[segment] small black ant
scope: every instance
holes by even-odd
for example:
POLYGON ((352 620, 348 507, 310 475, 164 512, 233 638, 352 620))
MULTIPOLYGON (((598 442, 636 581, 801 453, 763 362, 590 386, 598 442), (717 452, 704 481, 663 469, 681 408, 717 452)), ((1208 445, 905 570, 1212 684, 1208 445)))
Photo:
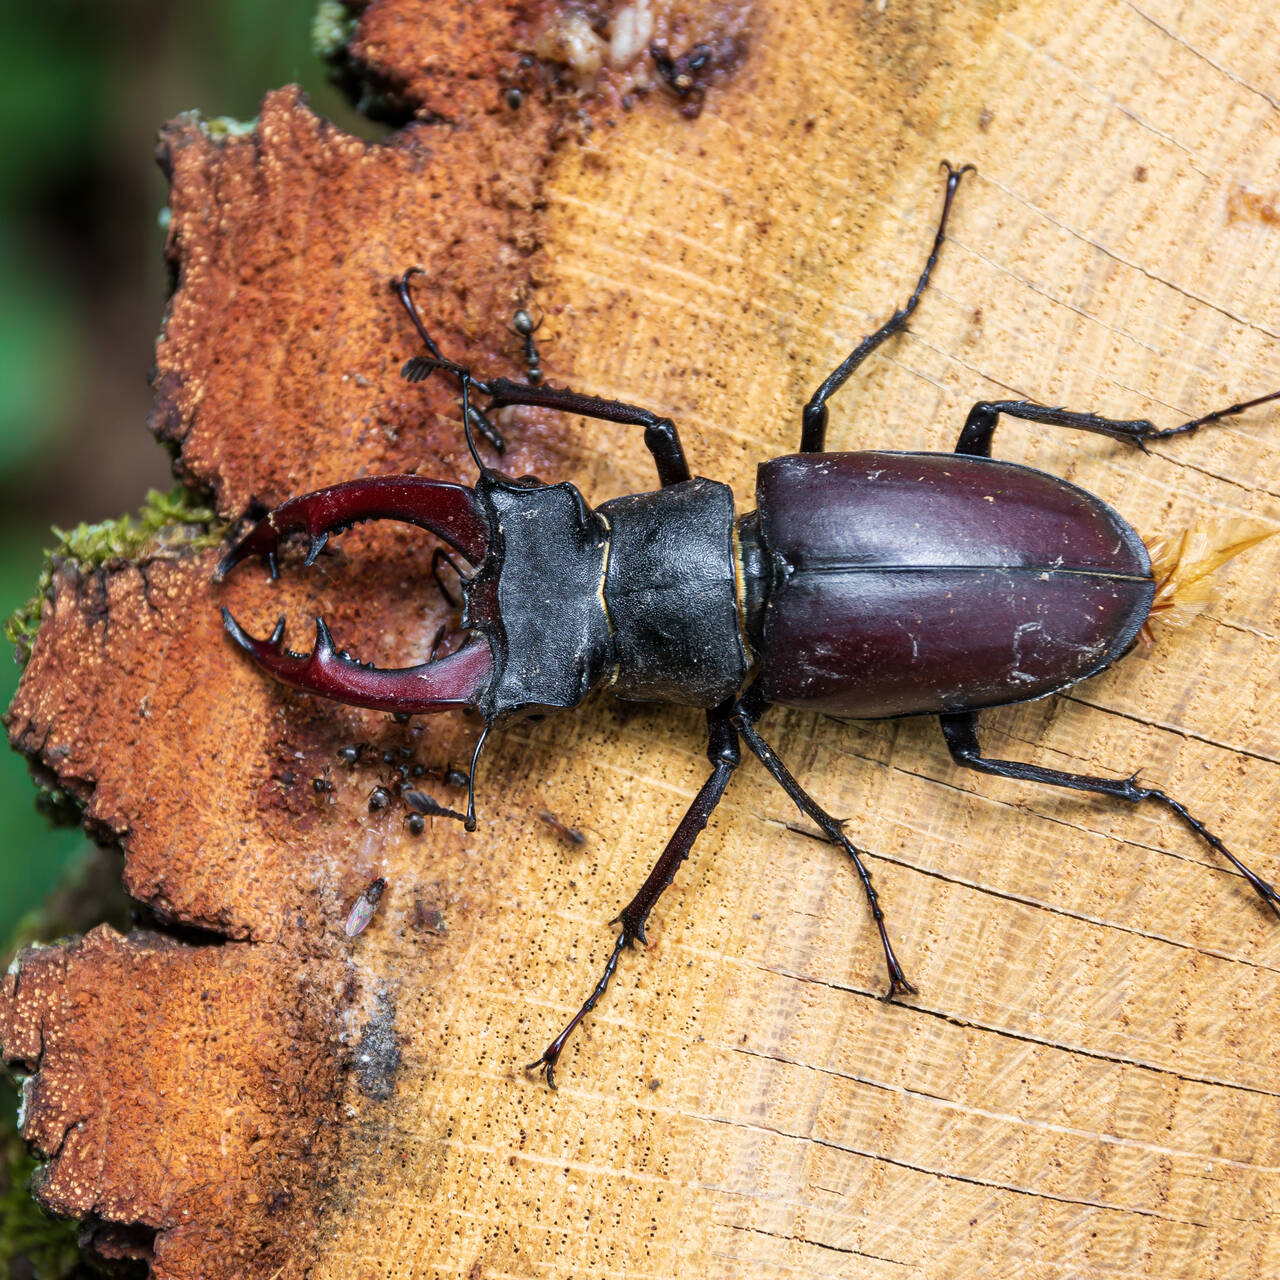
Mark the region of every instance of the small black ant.
POLYGON ((522 339, 525 347, 526 373, 526 381, 531 385, 535 386, 541 383, 543 375, 540 365, 540 359, 534 336, 542 324, 542 318, 535 322, 528 311, 522 308, 514 313, 512 325, 508 330, 522 339))

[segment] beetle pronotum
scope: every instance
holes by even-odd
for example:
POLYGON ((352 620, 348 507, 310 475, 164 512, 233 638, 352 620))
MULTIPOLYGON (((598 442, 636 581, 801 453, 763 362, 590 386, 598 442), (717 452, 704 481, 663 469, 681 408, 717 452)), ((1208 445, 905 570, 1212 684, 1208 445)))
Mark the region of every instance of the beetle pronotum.
POLYGON ((644 941, 647 918, 724 793, 745 743, 804 814, 848 856, 860 878, 882 943, 891 996, 913 991, 892 948, 880 903, 860 851, 761 737, 756 722, 774 703, 853 719, 935 714, 953 760, 974 770, 1166 807, 1235 868, 1278 916, 1280 897, 1178 801, 1134 779, 1083 775, 983 755, 977 728, 980 710, 1050 695, 1103 670, 1133 646, 1151 610, 1156 587, 1149 554, 1134 530, 1103 501, 1054 476, 989 457, 999 416, 1102 434, 1142 448, 1280 398, 1280 390, 1163 430, 1146 420, 1123 421, 1016 400, 977 403, 970 409, 953 454, 884 452, 825 453, 828 400, 872 352, 907 325, 934 270, 962 169, 948 166, 944 205, 930 254, 908 302, 828 375, 804 407, 798 452, 759 465, 756 510, 737 518, 728 485, 692 476, 674 423, 638 406, 503 378, 484 380, 440 354, 410 296, 411 269, 394 286, 429 355, 408 360, 401 372, 412 383, 443 371, 460 384, 463 428, 480 476, 474 488, 408 475, 355 480, 287 501, 255 526, 223 559, 219 577, 251 555, 274 556, 283 536, 306 533, 311 564, 331 532, 367 518, 405 520, 437 534, 475 569, 464 581, 463 627, 474 633, 456 653, 393 671, 359 664, 338 651, 322 618, 309 656, 285 650, 283 618, 266 641, 249 636, 224 609, 225 625, 239 646, 278 679, 301 690, 399 714, 477 707, 486 720, 472 761, 466 827, 474 830, 474 766, 491 726, 517 714, 577 706, 597 686, 622 698, 701 707, 707 712, 710 773, 636 895, 618 915, 621 928, 602 975, 582 1006, 536 1062, 551 1086, 564 1043, 605 992, 624 948, 644 941), (472 428, 502 448, 490 411, 508 405, 533 405, 642 428, 662 487, 589 508, 574 485, 511 480, 486 464, 477 451, 472 428))

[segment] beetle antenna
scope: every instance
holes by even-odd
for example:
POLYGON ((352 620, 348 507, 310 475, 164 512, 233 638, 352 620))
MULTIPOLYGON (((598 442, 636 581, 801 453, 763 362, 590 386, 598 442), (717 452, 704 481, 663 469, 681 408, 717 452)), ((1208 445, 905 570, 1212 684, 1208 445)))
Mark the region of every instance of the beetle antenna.
MULTIPOLYGON (((461 386, 463 427, 465 438, 472 457, 482 476, 491 480, 496 480, 496 474, 487 464, 478 451, 472 431, 473 413, 483 424, 488 425, 487 417, 479 408, 474 409, 470 402, 470 389, 473 383, 469 370, 458 365, 457 372, 461 386)), ((477 384, 483 389, 485 384, 477 384)), ((492 437, 487 430, 486 435, 492 437)))
POLYGON ((402 377, 411 382, 423 382, 437 369, 450 373, 459 380, 462 389, 464 428, 469 448, 482 474, 491 474, 490 470, 477 453, 471 429, 473 424, 488 441, 500 457, 505 453, 505 441, 499 431, 480 408, 469 403, 468 384, 475 385, 483 392, 487 390, 484 383, 472 378, 468 368, 447 359, 431 336, 413 299, 409 283, 413 276, 426 274, 422 268, 416 266, 408 269, 391 285, 427 349, 430 357, 413 357, 401 369, 402 377))
POLYGON ((468 780, 468 801, 464 827, 466 831, 473 832, 476 828, 475 805, 475 781, 476 771, 481 752, 485 744, 493 721, 486 720, 473 752, 468 780))

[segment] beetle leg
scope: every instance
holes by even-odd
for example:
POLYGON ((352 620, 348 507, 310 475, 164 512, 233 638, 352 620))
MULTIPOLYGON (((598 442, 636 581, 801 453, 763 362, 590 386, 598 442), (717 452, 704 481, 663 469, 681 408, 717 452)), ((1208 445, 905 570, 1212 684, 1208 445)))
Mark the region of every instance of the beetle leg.
POLYGON ((671 419, 660 417, 645 408, 563 389, 525 385, 503 378, 487 382, 482 389, 492 397, 489 408, 516 405, 542 407, 605 421, 644 427, 644 441, 654 460, 663 487, 690 480, 691 474, 676 427, 671 419))
POLYGON ((1028 421, 1088 431, 1130 443, 1145 451, 1148 442, 1193 433, 1199 428, 1280 398, 1280 390, 1220 410, 1171 428, 1159 429, 1149 420, 1114 420, 1087 413, 1039 405, 1028 401, 980 402, 971 407, 954 452, 990 458, 993 434, 1000 414, 1028 421))
POLYGON ((802 432, 799 453, 824 452, 828 412, 825 403, 847 380, 865 359, 890 337, 905 328, 927 285, 945 237, 945 229, 955 192, 963 175, 975 168, 970 164, 956 169, 944 161, 947 178, 943 208, 932 248, 924 269, 907 303, 876 331, 863 339, 850 354, 822 383, 805 406, 802 415, 802 432))
POLYGON ((555 1088, 554 1071, 568 1038, 604 995, 624 949, 646 941, 645 926, 650 913, 663 892, 671 883, 678 868, 688 856, 697 837, 705 827, 740 760, 737 734, 731 719, 731 704, 726 703, 708 713, 709 742, 707 755, 714 769, 700 790, 637 894, 615 919, 622 927, 601 977, 583 1005, 537 1060, 527 1065, 526 1070, 544 1069, 548 1086, 555 1088))
POLYGON ((312 564, 332 532, 340 531, 361 520, 393 519, 417 525, 441 537, 475 565, 484 560, 489 544, 489 524, 473 490, 459 485, 408 475, 393 475, 349 481, 286 501, 261 520, 220 562, 214 579, 219 580, 249 556, 266 555, 273 578, 277 574, 275 557, 280 541, 289 534, 304 532, 311 539, 306 564, 312 564))
POLYGON ((421 270, 413 267, 392 285, 431 356, 409 359, 401 373, 410 382, 422 382, 438 369, 457 377, 464 390, 464 409, 469 427, 475 425, 502 454, 504 443, 485 412, 508 405, 525 405, 546 408, 612 422, 643 427, 645 443, 654 459, 663 487, 692 479, 675 423, 641 407, 560 389, 518 383, 504 378, 486 382, 473 378, 469 369, 445 358, 425 327, 411 295, 408 281, 421 270), (469 403, 467 392, 472 387, 492 398, 485 411, 469 403))
MULTIPOLYGON (((419 359, 408 361, 402 370, 402 376, 413 382, 425 381, 436 368, 451 372, 462 381, 470 376, 467 370, 446 360, 427 330, 410 292, 409 282, 415 274, 425 274, 420 267, 411 267, 402 276, 392 282, 392 286, 423 342, 436 363, 419 359)), ((469 404, 469 397, 466 409, 469 424, 480 431, 501 457, 505 451, 505 442, 499 430, 479 408, 469 404)))
POLYGON ((466 573, 453 557, 442 548, 436 548, 432 553, 431 568, 432 575, 442 595, 453 609, 461 608, 462 600, 445 583, 440 571, 440 565, 447 564, 464 584, 468 581, 466 573))
POLYGON ((237 644, 276 679, 296 689, 372 709, 412 714, 458 709, 476 705, 486 688, 495 667, 488 641, 475 637, 451 655, 410 668, 384 669, 358 662, 336 648, 329 629, 321 617, 316 619, 316 641, 311 654, 301 655, 284 648, 284 618, 280 619, 268 640, 257 639, 245 631, 225 607, 222 612, 225 627, 237 644))
MULTIPOLYGON (((869 871, 862 859, 862 852, 844 834, 841 822, 826 812, 807 794, 771 747, 755 731, 753 722, 764 708, 757 703, 749 709, 741 704, 732 721, 749 746, 801 811, 817 824, 829 841, 839 846, 850 857, 861 880, 882 944, 889 977, 889 989, 885 996, 886 1001, 901 993, 916 994, 916 989, 907 979, 896 957, 889 939, 883 911, 869 871)), ((751 691, 742 702, 751 704, 751 691)))
POLYGON ((956 763, 969 768, 1007 778, 1040 782, 1050 785, 1093 792, 1134 803, 1152 799, 1168 808, 1213 849, 1229 861, 1274 912, 1280 916, 1280 894, 1251 870, 1181 804, 1160 790, 1137 785, 1136 775, 1122 779, 1105 778, 1064 772, 1024 763, 982 757, 977 732, 978 713, 963 712, 940 716, 941 728, 949 750, 956 763))

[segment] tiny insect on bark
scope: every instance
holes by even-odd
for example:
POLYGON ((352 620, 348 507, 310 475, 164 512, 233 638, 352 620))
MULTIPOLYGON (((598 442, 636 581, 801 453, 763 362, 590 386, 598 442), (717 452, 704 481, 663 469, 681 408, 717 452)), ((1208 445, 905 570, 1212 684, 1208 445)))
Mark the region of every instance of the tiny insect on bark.
POLYGON ((365 930, 375 914, 386 887, 385 877, 377 877, 368 884, 353 904, 344 926, 344 932, 348 938, 354 938, 365 930))
POLYGON ((582 846, 585 842, 586 838, 581 831, 566 824, 551 813, 546 811, 539 811, 537 816, 563 839, 572 845, 582 846))
POLYGON ((803 409, 798 452, 759 465, 756 510, 737 518, 728 486, 692 476, 674 423, 634 405, 502 378, 483 380, 442 355, 415 309, 407 273, 393 285, 428 354, 408 360, 402 373, 412 383, 443 372, 460 385, 463 430, 480 475, 474 488, 408 475, 355 480, 287 501, 255 526, 224 557, 219 578, 249 556, 265 555, 273 572, 280 539, 305 532, 310 565, 331 533, 362 519, 396 519, 430 530, 475 569, 463 578, 465 643, 450 655, 397 671, 359 664, 337 649, 322 618, 310 655, 285 649, 283 618, 267 641, 249 635, 223 610, 230 636, 267 672, 299 690, 402 715, 478 707, 486 720, 473 756, 465 823, 473 830, 475 765, 492 726, 522 714, 577 706, 594 688, 607 687, 619 698, 705 708, 711 771, 637 894, 616 919, 622 926, 603 973, 582 1006, 536 1062, 550 1085, 566 1041, 604 994, 624 949, 645 941, 645 922, 726 790, 744 742, 798 807, 849 859, 861 882, 882 945, 891 996, 913 991, 896 956, 863 854, 760 735, 756 722, 774 704, 850 719, 934 715, 955 763, 988 773, 1165 807, 1232 866, 1278 916, 1280 897, 1178 801, 1135 780, 1073 773, 984 755, 979 738, 979 711, 1050 695, 1103 670, 1133 647, 1152 610, 1158 586, 1148 551, 1134 530, 1103 501, 1056 477, 989 456, 999 416, 1106 435, 1141 449, 1280 398, 1276 391, 1166 429, 1017 400, 979 402, 968 412, 954 452, 824 452, 829 399, 872 352, 908 324, 935 268, 955 192, 966 171, 948 166, 943 209, 929 256, 909 300, 824 379, 803 409), (573 484, 508 479, 481 459, 473 432, 503 444, 489 413, 507 404, 536 406, 642 428, 662 487, 589 509, 573 484))
POLYGON ((535 335, 541 324, 541 319, 535 323, 529 313, 523 309, 518 309, 514 315, 511 331, 523 340, 526 365, 526 381, 534 386, 541 382, 543 376, 540 364, 540 357, 536 344, 535 335))

